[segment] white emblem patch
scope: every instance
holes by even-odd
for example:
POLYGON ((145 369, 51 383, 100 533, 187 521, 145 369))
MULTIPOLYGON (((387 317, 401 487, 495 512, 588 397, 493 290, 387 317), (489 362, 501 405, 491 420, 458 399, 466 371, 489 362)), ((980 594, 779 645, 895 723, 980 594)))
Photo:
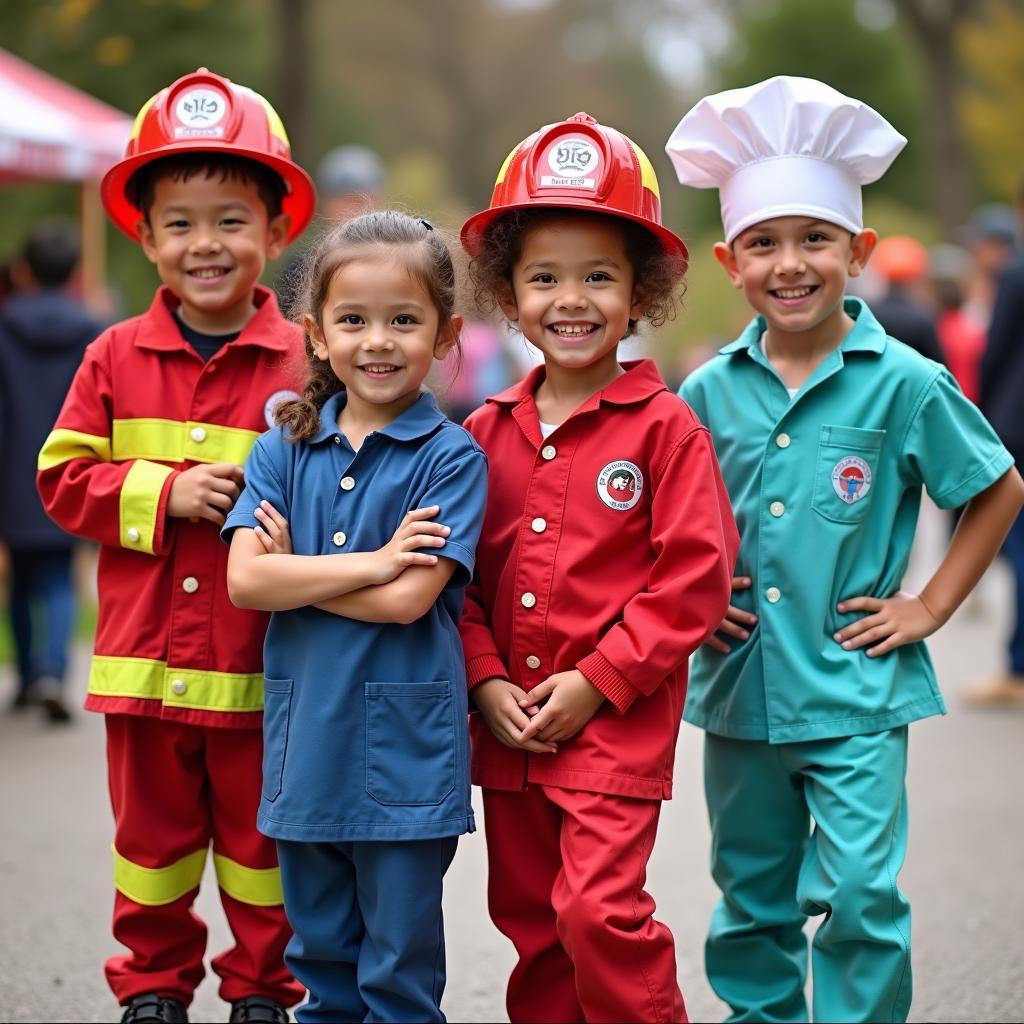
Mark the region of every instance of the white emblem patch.
POLYGON ((628 461, 616 461, 608 464, 600 471, 597 482, 597 494, 608 507, 622 511, 633 508, 640 499, 644 486, 642 473, 636 465, 628 461))
POLYGON ((870 489, 872 481, 872 472, 868 463, 860 457, 851 455, 840 460, 834 467, 831 474, 832 485, 838 497, 845 503, 851 505, 864 498, 870 489))
POLYGON ((179 124, 175 130, 176 136, 221 136, 224 129, 218 125, 227 112, 227 106, 224 98, 218 91, 207 88, 198 87, 184 91, 175 104, 174 112, 179 124))
POLYGON ((541 185, 545 187, 558 187, 595 189, 597 182, 596 176, 600 163, 600 153, 591 141, 583 137, 562 138, 548 149, 547 162, 554 175, 541 175, 541 185))
POLYGON ((302 398, 297 392, 290 390, 280 390, 271 394, 265 402, 263 411, 265 420, 269 428, 275 427, 275 414, 277 406, 282 402, 302 398))

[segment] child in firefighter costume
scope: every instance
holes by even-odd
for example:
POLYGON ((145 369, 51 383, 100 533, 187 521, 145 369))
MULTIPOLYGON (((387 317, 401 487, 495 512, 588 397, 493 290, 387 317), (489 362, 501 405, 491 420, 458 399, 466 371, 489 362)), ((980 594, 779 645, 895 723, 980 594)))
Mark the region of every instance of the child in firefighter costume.
POLYGON ((671 796, 673 760, 686 686, 687 658, 704 640, 727 605, 738 537, 709 436, 686 405, 669 392, 651 359, 619 363, 618 344, 645 317, 657 324, 668 315, 687 260, 683 242, 661 225, 657 179, 645 155, 623 134, 580 114, 535 133, 515 148, 501 169, 490 207, 465 223, 462 236, 478 286, 544 355, 544 365, 470 415, 465 423, 490 459, 489 494, 474 578, 461 626, 471 690, 474 782, 482 786, 489 864, 489 909, 496 926, 513 941, 520 958, 507 987, 507 1008, 511 1021, 685 1021, 671 932, 653 918, 654 902, 643 887, 662 802, 671 796))
POLYGON ((274 843, 256 831, 262 756, 262 645, 268 617, 232 606, 226 590, 226 553, 217 533, 241 488, 241 468, 255 439, 272 423, 275 403, 294 394, 288 362, 301 352, 302 332, 283 318, 272 293, 256 284, 263 269, 307 225, 316 203, 308 175, 292 161, 283 125, 267 101, 252 91, 201 69, 158 93, 138 114, 125 156, 102 180, 102 198, 111 220, 141 245, 163 281, 147 313, 112 326, 88 348, 59 417, 40 454, 38 485, 48 512, 63 528, 100 544, 99 615, 86 708, 106 714, 109 785, 115 821, 113 934, 130 952, 107 961, 106 976, 128 1022, 182 1021, 203 972, 207 928, 192 910, 211 842, 221 899, 236 945, 211 961, 233 1021, 282 1021, 303 992, 283 963, 288 936, 274 843))
POLYGON ((705 98, 684 117, 666 146, 683 184, 719 188, 725 236, 714 254, 758 315, 743 334, 685 380, 681 392, 711 431, 740 526, 741 546, 734 597, 719 631, 694 658, 684 718, 705 730, 705 786, 712 836, 712 871, 723 895, 712 919, 705 952, 708 980, 732 1010, 729 1021, 806 1021, 807 916, 824 915, 811 944, 814 1021, 904 1021, 911 1003, 910 907, 897 882, 907 843, 906 771, 908 723, 945 710, 923 639, 948 619, 994 557, 1021 504, 1024 488, 1009 454, 945 369, 887 335, 863 301, 844 297, 848 277, 859 275, 877 239, 863 224, 861 185, 879 178, 906 142, 875 110, 811 79, 781 77, 705 98), (924 486, 944 509, 970 502, 944 560, 919 595, 901 592, 924 486))

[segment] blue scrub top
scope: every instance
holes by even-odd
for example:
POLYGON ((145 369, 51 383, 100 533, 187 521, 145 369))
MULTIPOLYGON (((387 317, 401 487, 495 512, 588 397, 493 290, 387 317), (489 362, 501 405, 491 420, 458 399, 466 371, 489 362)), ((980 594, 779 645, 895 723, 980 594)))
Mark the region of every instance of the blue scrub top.
POLYGON ((946 711, 924 642, 909 644, 872 659, 862 650, 844 650, 832 635, 863 615, 837 611, 839 600, 864 595, 887 598, 900 589, 914 537, 923 487, 940 508, 956 508, 993 484, 1013 466, 1013 460, 976 407, 965 398, 948 371, 887 335, 865 303, 848 298, 844 309, 856 322, 839 347, 824 359, 793 398, 759 346, 766 321, 757 317, 740 337, 687 378, 679 392, 710 430, 740 531, 741 547, 735 574, 752 577, 752 589, 735 592, 732 603, 759 616, 746 641, 730 639, 728 655, 704 646, 694 655, 684 715, 686 721, 724 737, 785 743, 882 731, 946 711))
POLYGON ((258 439, 245 465, 246 486, 221 531, 226 540, 237 526, 255 528, 254 509, 265 498, 288 519, 295 554, 313 555, 376 550, 388 542, 408 510, 439 504, 439 520, 452 529, 440 554, 458 563, 455 573, 427 615, 408 625, 363 623, 307 607, 272 614, 266 640, 263 787, 258 819, 259 831, 274 838, 303 841, 407 840, 457 835, 474 829, 470 797, 465 661, 457 628, 466 583, 470 580, 486 499, 486 458, 469 433, 443 417, 432 396, 425 393, 387 427, 369 434, 356 453, 336 424, 347 395, 341 391, 324 404, 319 432, 309 441, 290 443, 279 426, 258 439))

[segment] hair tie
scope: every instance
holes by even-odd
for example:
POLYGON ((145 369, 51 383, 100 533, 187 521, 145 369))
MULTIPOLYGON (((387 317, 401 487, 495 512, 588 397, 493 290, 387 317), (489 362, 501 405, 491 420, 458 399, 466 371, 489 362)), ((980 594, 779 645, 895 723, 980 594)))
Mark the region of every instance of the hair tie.
POLYGON ((434 229, 433 225, 425 219, 420 218, 420 223, 429 231, 433 231, 434 229))

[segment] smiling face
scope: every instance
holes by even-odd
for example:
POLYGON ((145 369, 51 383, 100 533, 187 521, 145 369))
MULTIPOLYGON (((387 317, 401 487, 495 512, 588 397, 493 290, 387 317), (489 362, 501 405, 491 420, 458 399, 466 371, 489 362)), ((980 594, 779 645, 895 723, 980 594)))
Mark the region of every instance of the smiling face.
POLYGON ((321 313, 320 323, 307 315, 305 325, 318 358, 328 362, 348 391, 347 411, 372 422, 389 422, 416 401, 434 359, 442 359, 454 344, 461 326, 461 318, 455 317, 444 327, 426 284, 410 265, 410 253, 397 249, 370 250, 344 263, 333 275, 321 313))
POLYGON ((524 236, 520 256, 512 269, 511 288, 501 299, 501 308, 510 321, 517 322, 525 337, 543 352, 549 369, 582 370, 617 361, 617 345, 627 332, 630 320, 643 316, 644 306, 634 298, 634 271, 626 252, 624 232, 612 219, 599 217, 553 217, 529 228, 524 236))
POLYGON ((225 334, 242 329, 252 313, 253 290, 268 259, 275 259, 283 249, 289 218, 282 214, 270 220, 255 183, 228 176, 196 174, 186 180, 164 175, 154 183, 154 198, 147 220, 138 224, 144 254, 155 264, 161 279, 181 301, 180 315, 190 327, 207 334, 225 334))
POLYGON ((809 217, 787 216, 764 221, 744 231, 728 246, 721 242, 715 246, 715 254, 737 288, 741 288, 750 305, 767 320, 770 330, 778 334, 810 334, 816 339, 839 342, 845 333, 843 303, 847 279, 860 274, 876 242, 875 232, 866 230, 855 236, 839 226, 809 217))

